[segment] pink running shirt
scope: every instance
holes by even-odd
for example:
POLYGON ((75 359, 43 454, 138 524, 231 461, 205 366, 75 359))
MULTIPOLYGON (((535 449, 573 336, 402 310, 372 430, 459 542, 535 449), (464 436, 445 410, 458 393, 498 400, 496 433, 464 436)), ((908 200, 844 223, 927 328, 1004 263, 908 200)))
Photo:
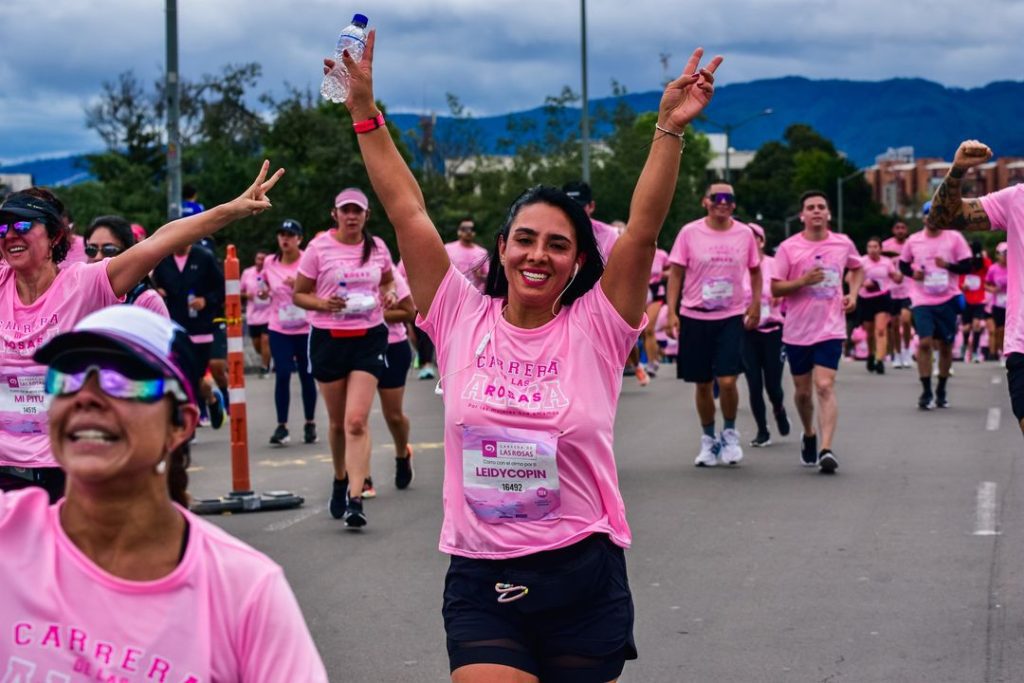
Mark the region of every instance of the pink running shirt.
POLYGON ((445 244, 444 246, 451 262, 459 272, 469 279, 476 287, 482 291, 485 285, 489 269, 489 252, 483 247, 474 243, 468 247, 463 246, 461 242, 457 240, 445 244))
MULTIPOLYGON (((607 533, 616 544, 627 548, 632 541, 618 484, 613 449, 613 427, 622 379, 622 366, 646 319, 635 329, 624 322, 598 284, 543 326, 531 330, 512 326, 501 316, 505 301, 481 294, 451 267, 438 289, 426 319, 419 317, 416 323, 435 340, 445 403, 445 471, 443 491, 444 516, 439 545, 441 552, 473 558, 498 559, 518 557, 568 546, 593 533, 607 533), (507 440, 516 441, 528 429, 527 441, 555 446, 555 463, 541 472, 549 477, 556 470, 560 505, 548 519, 491 523, 476 512, 467 496, 464 476, 503 476, 498 467, 473 468, 471 457, 488 457, 486 449, 470 453, 463 436, 481 432, 491 433, 499 450, 507 440)), ((539 476, 537 470, 524 466, 509 475, 539 476)))
POLYGON ((291 264, 283 264, 276 253, 265 258, 263 272, 270 290, 270 316, 268 326, 269 330, 277 333, 289 335, 309 334, 308 311, 295 305, 292 298, 294 281, 298 275, 302 253, 300 249, 300 258, 291 264))
POLYGON ((156 290, 151 288, 142 292, 134 301, 133 305, 147 309, 166 318, 170 317, 165 301, 156 290))
MULTIPOLYGON (((388 333, 388 345, 406 341, 408 340, 408 332, 407 323, 403 322, 397 322, 393 323, 387 323, 388 333)), ((411 292, 407 280, 397 271, 397 266, 393 272, 396 286, 396 301, 400 302, 407 297, 411 297, 411 292)))
POLYGON ((824 239, 819 241, 808 240, 801 231, 780 244, 776 252, 771 280, 789 281, 797 279, 817 266, 822 267, 826 275, 825 280, 815 285, 804 287, 785 297, 786 315, 783 331, 783 343, 801 346, 810 346, 826 340, 846 338, 846 322, 843 304, 843 272, 847 269, 854 270, 861 267, 860 255, 850 238, 845 235, 829 231, 824 239))
POLYGON ((260 299, 257 294, 268 289, 264 273, 257 270, 255 266, 250 266, 241 273, 240 280, 241 291, 247 298, 245 312, 246 322, 250 325, 264 325, 269 323, 272 311, 269 299, 260 299))
POLYGON ((1007 290, 1006 323, 1004 342, 1004 353, 1024 353, 1024 281, 1024 185, 1017 184, 980 198, 981 205, 986 212, 993 230, 1005 230, 1007 234, 1007 262, 1009 285, 1007 290))
POLYGON ((953 230, 944 230, 934 237, 929 237, 926 230, 911 234, 905 244, 900 260, 910 264, 915 272, 923 270, 925 279, 921 281, 913 280, 910 284, 910 295, 912 306, 935 305, 942 304, 960 295, 959 277, 944 268, 940 268, 935 265, 935 258, 940 257, 951 265, 973 256, 966 240, 960 232, 953 230))
POLYGON ((899 268, 897 262, 888 257, 881 256, 877 262, 865 255, 862 259, 862 266, 864 270, 864 283, 858 295, 862 298, 877 298, 891 292, 895 285, 890 274, 899 268), (869 280, 875 282, 879 288, 875 291, 868 291, 866 287, 869 280))
MULTIPOLYGON (((910 279, 905 277, 900 283, 893 283, 889 293, 893 299, 906 299, 910 297, 910 279)), ((902 252, 904 243, 900 243, 895 237, 886 238, 882 243, 882 251, 897 254, 892 258, 898 269, 898 264, 899 256, 902 252)))
POLYGON ((0 601, 0 669, 16 681, 84 681, 213 683, 231 681, 274 683, 281 681, 327 681, 327 675, 296 601, 280 567, 269 558, 180 507, 191 529, 183 561, 168 575, 155 581, 130 581, 113 576, 94 564, 67 536, 59 521, 62 502, 49 507, 46 492, 37 489, 0 494, 0 575, 4 576, 4 599, 0 601))
POLYGON ((316 282, 315 295, 325 300, 334 295, 344 296, 353 306, 340 314, 324 311, 308 311, 307 319, 313 327, 326 330, 336 329, 341 330, 368 329, 383 324, 383 316, 380 301, 380 283, 384 275, 392 270, 390 253, 385 243, 378 237, 373 238, 376 246, 366 263, 362 263, 363 244, 347 245, 335 240, 336 229, 332 229, 312 239, 299 262, 299 273, 316 282))
POLYGON ((618 231, 614 226, 595 219, 591 219, 597 245, 603 259, 606 264, 615 243, 620 236, 618 231))
POLYGON ((83 236, 75 234, 71 238, 71 242, 67 253, 64 260, 57 266, 61 269, 76 263, 87 264, 89 260, 85 252, 85 240, 83 236))
POLYGON ((31 305, 23 305, 17 294, 15 272, 5 264, 0 265, 0 392, 0 466, 37 467, 58 467, 50 451, 47 412, 49 401, 43 390, 46 367, 36 364, 32 357, 36 350, 57 335, 69 331, 77 322, 90 313, 121 301, 113 292, 107 272, 106 260, 92 264, 75 263, 59 269, 56 278, 44 294, 31 305))
POLYGON ((749 283, 749 270, 758 267, 760 256, 754 233, 746 224, 734 220, 728 230, 720 231, 711 228, 703 217, 684 226, 677 236, 669 256, 669 263, 686 268, 679 314, 693 319, 706 320, 719 320, 744 314, 749 296, 744 294, 744 282, 749 283))
MULTIPOLYGON (((764 255, 761 261, 761 268, 763 281, 762 290, 759 329, 768 328, 777 328, 783 324, 784 318, 781 308, 782 300, 771 296, 771 275, 775 266, 775 257, 764 255)), ((748 273, 745 283, 746 291, 745 296, 746 300, 752 299, 752 292, 748 273)))
POLYGON ((992 292, 991 303, 993 307, 1007 308, 1009 297, 1009 270, 998 263, 993 263, 986 276, 986 283, 996 287, 996 291, 992 292))
POLYGON ((661 283, 664 274, 669 264, 669 254, 665 250, 658 248, 656 250, 651 269, 651 273, 649 281, 649 285, 656 285, 661 283))

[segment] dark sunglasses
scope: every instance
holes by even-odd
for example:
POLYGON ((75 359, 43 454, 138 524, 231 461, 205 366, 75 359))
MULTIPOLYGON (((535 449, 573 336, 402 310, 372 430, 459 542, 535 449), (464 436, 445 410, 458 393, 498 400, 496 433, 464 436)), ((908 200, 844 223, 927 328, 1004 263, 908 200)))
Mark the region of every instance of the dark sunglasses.
POLYGON ((94 258, 98 253, 102 253, 103 257, 112 257, 117 255, 123 251, 122 248, 112 244, 105 244, 101 246, 92 244, 87 244, 84 249, 86 255, 90 258, 94 258))
POLYGON ((16 234, 20 236, 23 236, 29 232, 35 223, 31 221, 20 221, 8 224, 0 224, 0 238, 5 238, 7 235, 9 230, 13 229, 16 234))
POLYGON ((52 368, 48 369, 45 380, 45 393, 55 396, 70 396, 81 390, 91 374, 96 373, 101 391, 112 398, 136 401, 146 403, 156 403, 168 394, 184 403, 189 399, 176 380, 164 378, 146 379, 134 379, 126 375, 119 368, 91 365, 81 371, 66 373, 52 368))
POLYGON ((735 196, 731 193, 726 193, 714 193, 709 196, 709 198, 713 204, 731 204, 735 203, 735 196))

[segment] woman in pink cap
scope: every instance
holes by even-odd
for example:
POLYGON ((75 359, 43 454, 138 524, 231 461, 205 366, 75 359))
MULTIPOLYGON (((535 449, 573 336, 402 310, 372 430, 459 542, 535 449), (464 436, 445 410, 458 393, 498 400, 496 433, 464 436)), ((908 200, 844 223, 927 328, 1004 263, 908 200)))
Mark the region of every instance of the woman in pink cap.
POLYGON ((45 391, 50 398, 48 436, 55 456, 68 475, 66 498, 51 506, 41 489, 0 493, 0 568, 5 593, 0 603, 0 666, 6 681, 243 681, 247 683, 326 682, 326 672, 282 569, 270 559, 186 510, 188 443, 199 419, 196 384, 201 371, 185 331, 169 319, 135 306, 113 306, 85 316, 74 328, 53 338, 34 354, 34 361, 45 367, 45 391))
POLYGON ((261 212, 271 206, 266 195, 283 173, 281 169, 268 179, 269 162, 265 161, 255 182, 236 199, 201 214, 171 222, 143 241, 108 259, 95 263, 79 263, 62 266, 71 238, 61 201, 49 191, 37 187, 10 195, 0 207, 0 319, 10 321, 0 331, 0 491, 33 486, 44 487, 55 500, 64 490, 64 476, 51 452, 47 436, 46 397, 42 389, 45 369, 32 359, 34 352, 51 338, 70 329, 78 320, 95 310, 120 302, 163 258, 234 221, 261 212))
POLYGON ((381 239, 370 234, 366 226, 370 211, 367 196, 358 188, 347 188, 337 195, 332 212, 335 227, 311 240, 300 260, 294 286, 293 300, 296 305, 309 311, 308 321, 311 326, 309 356, 313 376, 319 385, 329 415, 329 436, 334 472, 329 512, 351 529, 361 529, 367 522, 362 499, 376 496, 369 474, 371 445, 368 422, 373 400, 386 365, 388 334, 383 312, 397 303, 390 251, 381 239))
POLYGON ((624 549, 632 542, 617 477, 613 447, 613 428, 625 360, 644 326, 647 285, 657 238, 669 208, 678 176, 685 128, 710 101, 720 56, 698 71, 703 50, 694 51, 682 76, 665 87, 645 164, 633 194, 627 230, 617 241, 604 266, 591 221, 581 205, 558 188, 541 186, 528 189, 512 205, 497 237, 484 293, 452 266, 415 179, 394 144, 373 96, 371 77, 375 32, 371 32, 360 65, 346 56, 351 88, 347 104, 370 180, 395 229, 422 326, 435 342, 445 405, 444 518, 439 549, 452 556, 444 591, 443 610, 451 675, 455 683, 562 681, 605 683, 619 678, 626 660, 635 659, 632 598, 626 574, 624 549))

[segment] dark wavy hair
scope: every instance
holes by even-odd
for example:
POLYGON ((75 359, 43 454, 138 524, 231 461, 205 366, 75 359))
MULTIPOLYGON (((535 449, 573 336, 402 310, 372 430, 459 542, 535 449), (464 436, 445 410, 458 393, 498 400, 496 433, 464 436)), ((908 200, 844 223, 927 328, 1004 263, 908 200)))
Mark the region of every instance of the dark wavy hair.
POLYGON ((563 212, 573 226, 578 252, 585 255, 584 261, 575 277, 560 299, 563 306, 569 306, 578 298, 593 288, 603 274, 604 262, 595 237, 591 220, 582 207, 573 199, 556 187, 537 185, 523 192, 510 206, 503 226, 496 237, 491 257, 485 291, 488 296, 504 298, 508 295, 508 283, 500 257, 500 245, 503 240, 507 243, 512 223, 523 208, 536 204, 546 204, 563 212))
POLYGON ((50 204, 60 218, 59 221, 49 217, 37 220, 45 225, 48 236, 52 243, 52 261, 56 264, 61 263, 66 257, 71 245, 71 239, 73 235, 70 225, 65 217, 71 214, 61 200, 51 191, 42 187, 34 186, 24 190, 13 193, 8 196, 6 201, 18 196, 30 196, 44 201, 50 204))
POLYGON ((94 218, 84 233, 84 239, 87 241, 98 228, 107 228, 121 244, 123 250, 127 249, 135 244, 135 237, 128 220, 118 215, 105 215, 94 218))

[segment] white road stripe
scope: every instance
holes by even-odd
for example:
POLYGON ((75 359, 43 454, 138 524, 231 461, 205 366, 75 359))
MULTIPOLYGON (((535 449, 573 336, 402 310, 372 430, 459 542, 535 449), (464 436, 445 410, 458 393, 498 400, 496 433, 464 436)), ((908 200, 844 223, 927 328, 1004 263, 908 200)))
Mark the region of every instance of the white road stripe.
POLYGON ((999 376, 993 376, 991 382, 993 385, 997 385, 1001 383, 1001 377, 999 376))
POLYGON ((976 528, 973 535, 980 536, 989 536, 1001 534, 997 529, 996 509, 997 501, 996 497, 997 489, 997 484, 993 482, 984 482, 979 485, 977 495, 976 528))
POLYGON ((307 520, 322 513, 327 509, 325 505, 321 505, 312 508, 308 508, 296 516, 271 524, 264 528, 264 531, 270 532, 281 531, 307 520))
POLYGON ((988 412, 986 424, 986 429, 989 431, 996 431, 999 429, 1001 417, 1001 409, 997 407, 991 407, 988 412))

